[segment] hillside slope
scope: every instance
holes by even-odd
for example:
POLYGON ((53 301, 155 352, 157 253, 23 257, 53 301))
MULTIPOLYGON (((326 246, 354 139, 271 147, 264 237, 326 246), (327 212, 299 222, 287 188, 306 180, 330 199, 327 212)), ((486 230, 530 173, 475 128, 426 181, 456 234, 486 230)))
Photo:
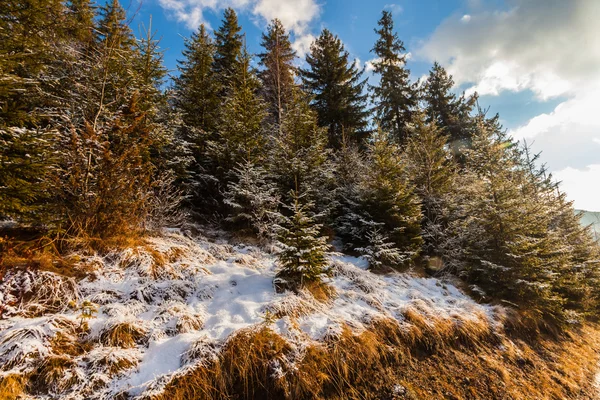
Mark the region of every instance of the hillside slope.
POLYGON ((276 293, 273 287, 275 257, 255 247, 187 236, 175 230, 147 239, 144 245, 102 256, 71 256, 86 277, 80 281, 48 271, 23 268, 8 271, 0 282, 0 398, 17 398, 24 393, 33 398, 96 399, 123 398, 157 399, 234 398, 594 398, 592 379, 597 357, 597 331, 585 326, 561 341, 539 338, 533 346, 522 335, 514 336, 515 322, 510 311, 500 306, 480 305, 449 282, 408 273, 372 274, 363 260, 334 253, 330 254, 330 276, 325 287, 317 287, 298 293, 276 293))

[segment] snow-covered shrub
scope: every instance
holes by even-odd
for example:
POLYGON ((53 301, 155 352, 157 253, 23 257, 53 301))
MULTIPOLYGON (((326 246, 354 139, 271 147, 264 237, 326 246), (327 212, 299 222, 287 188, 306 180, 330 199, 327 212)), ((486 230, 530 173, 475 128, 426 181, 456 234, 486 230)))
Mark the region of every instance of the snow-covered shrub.
POLYGON ((224 202, 231 210, 227 219, 236 229, 245 229, 257 235, 259 239, 267 240, 272 236, 272 226, 274 222, 273 213, 277 208, 279 198, 275 184, 270 181, 266 171, 263 167, 247 162, 238 166, 233 170, 234 180, 229 183, 224 194, 224 202))
POLYGON ((107 381, 117 375, 121 374, 137 365, 141 359, 141 351, 137 348, 126 348, 105 346, 101 346, 93 349, 82 358, 87 364, 87 369, 96 376, 102 375, 106 377, 107 381))
POLYGON ((71 302, 77 302, 79 298, 79 293, 74 279, 58 275, 52 272, 35 270, 17 270, 6 273, 0 283, 0 315, 19 315, 31 317, 43 315, 47 313, 55 313, 66 309, 71 302))
POLYGON ((370 269, 378 269, 384 266, 394 267, 403 263, 413 258, 415 254, 412 252, 405 254, 385 235, 380 230, 376 229, 371 231, 367 235, 368 245, 365 247, 356 249, 369 263, 370 269))
POLYGON ((278 234, 278 243, 281 248, 277 255, 280 270, 276 276, 280 279, 274 283, 278 288, 295 290, 306 283, 320 280, 327 262, 325 253, 329 248, 326 237, 321 235, 321 225, 316 222, 314 217, 310 212, 312 201, 302 205, 303 196, 294 191, 290 194, 294 201, 288 207, 292 215, 288 216, 281 215, 282 223, 277 226, 278 234))

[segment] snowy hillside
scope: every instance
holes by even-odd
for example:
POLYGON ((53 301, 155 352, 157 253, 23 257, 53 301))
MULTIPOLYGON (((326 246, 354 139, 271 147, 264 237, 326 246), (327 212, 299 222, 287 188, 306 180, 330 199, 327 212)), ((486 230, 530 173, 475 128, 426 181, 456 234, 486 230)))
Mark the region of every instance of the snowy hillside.
POLYGON ((81 257, 79 267, 90 271, 90 275, 82 281, 61 277, 50 272, 12 271, 5 276, 0 287, 0 302, 4 319, 0 321, 0 365, 2 377, 29 376, 39 372, 40 365, 52 365, 41 377, 52 392, 74 399, 109 398, 124 392, 131 396, 159 393, 170 378, 216 358, 229 336, 246 328, 267 326, 289 342, 298 355, 309 345, 340 335, 345 326, 358 335, 375 320, 390 319, 409 329, 408 313, 418 314, 431 323, 442 320, 458 324, 472 322, 487 326, 494 318, 495 309, 478 304, 450 284, 434 279, 401 274, 377 275, 367 271, 364 260, 335 254, 330 255, 331 277, 327 282, 335 291, 329 300, 316 300, 309 292, 277 294, 274 289, 275 258, 254 247, 211 242, 202 238, 192 239, 175 231, 147 240, 147 245, 102 257, 81 257))

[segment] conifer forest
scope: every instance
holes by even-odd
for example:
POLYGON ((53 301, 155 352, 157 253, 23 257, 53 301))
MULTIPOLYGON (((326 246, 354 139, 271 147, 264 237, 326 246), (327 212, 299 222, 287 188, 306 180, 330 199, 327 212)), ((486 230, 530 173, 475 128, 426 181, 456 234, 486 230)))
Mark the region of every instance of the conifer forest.
POLYGON ((410 60, 388 9, 372 24, 378 39, 372 44, 374 84, 352 58, 339 36, 323 28, 304 57, 298 57, 283 23, 274 18, 262 33, 260 54, 250 54, 236 12, 228 7, 214 30, 202 24, 187 38, 175 72, 166 70, 159 32, 150 23, 136 36, 119 0, 98 4, 88 0, 10 0, 0 2, 0 399, 493 399, 591 399, 600 348, 600 248, 556 180, 543 165, 544 155, 513 139, 475 94, 455 94, 453 77, 436 61, 423 79, 410 80, 410 60))

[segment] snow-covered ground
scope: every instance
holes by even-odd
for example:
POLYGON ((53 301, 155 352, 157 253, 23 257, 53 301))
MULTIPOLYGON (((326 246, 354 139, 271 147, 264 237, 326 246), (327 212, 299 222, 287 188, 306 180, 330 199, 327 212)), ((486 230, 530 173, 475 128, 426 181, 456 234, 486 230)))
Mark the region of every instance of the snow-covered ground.
POLYGON ((192 238, 172 230, 158 237, 150 238, 147 245, 101 257, 83 257, 79 262, 94 271, 88 278, 77 282, 46 272, 22 272, 7 274, 0 285, 0 302, 5 319, 0 320, 0 374, 5 375, 28 373, 40 362, 56 352, 57 335, 72 336, 82 322, 82 305, 93 303, 92 318, 86 319, 89 326, 84 338, 91 348, 76 357, 66 374, 81 381, 81 390, 75 389, 70 398, 104 398, 123 390, 134 396, 150 390, 158 390, 174 374, 216 355, 229 336, 241 329, 264 323, 296 346, 304 346, 340 332, 344 325, 359 333, 367 328, 373 319, 390 318, 402 322, 406 311, 410 309, 432 319, 493 319, 495 309, 477 303, 450 284, 436 279, 403 274, 376 275, 368 271, 365 260, 334 253, 330 257, 331 275, 326 281, 336 292, 328 302, 317 301, 309 292, 277 294, 272 286, 277 267, 275 257, 255 247, 212 242, 203 238, 192 238), (135 344, 115 347, 110 335, 120 325, 136 331, 135 344), (82 396, 91 373, 104 388, 82 396), (115 365, 125 360, 118 372, 110 371, 105 365, 115 365))

